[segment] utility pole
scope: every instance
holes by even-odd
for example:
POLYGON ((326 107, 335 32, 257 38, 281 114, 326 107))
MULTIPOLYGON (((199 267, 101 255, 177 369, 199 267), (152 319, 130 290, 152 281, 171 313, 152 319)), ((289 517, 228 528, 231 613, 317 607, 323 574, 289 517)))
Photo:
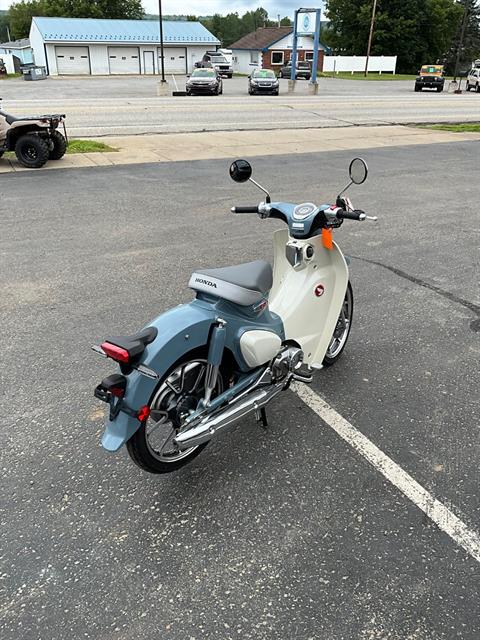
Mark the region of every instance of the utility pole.
POLYGON ((368 73, 368 66, 370 54, 374 28, 375 18, 376 14, 377 0, 374 0, 373 5, 372 15, 369 36, 367 50, 366 62, 364 76, 367 77, 368 73))
POLYGON ((164 54, 163 31, 162 5, 162 0, 159 0, 159 20, 160 38, 161 60, 161 73, 162 77, 161 82, 164 83, 166 82, 165 75, 164 54))
POLYGON ((456 81, 460 59, 461 51, 463 47, 465 32, 468 20, 468 7, 465 3, 464 13, 461 28, 460 39, 457 47, 457 51, 455 64, 454 75, 454 81, 456 81))

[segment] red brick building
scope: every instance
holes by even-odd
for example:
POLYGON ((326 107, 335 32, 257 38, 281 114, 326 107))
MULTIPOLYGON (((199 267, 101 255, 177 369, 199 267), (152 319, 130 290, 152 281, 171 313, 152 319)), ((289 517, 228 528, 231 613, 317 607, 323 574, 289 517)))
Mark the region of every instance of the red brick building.
MULTIPOLYGON (((268 68, 277 72, 290 60, 293 46, 293 27, 263 27, 243 37, 231 45, 233 60, 234 71, 241 73, 249 73, 256 68, 268 68)), ((313 37, 299 35, 297 49, 299 61, 313 60, 313 37)), ((320 43, 318 70, 323 71, 323 60, 327 47, 320 43)))

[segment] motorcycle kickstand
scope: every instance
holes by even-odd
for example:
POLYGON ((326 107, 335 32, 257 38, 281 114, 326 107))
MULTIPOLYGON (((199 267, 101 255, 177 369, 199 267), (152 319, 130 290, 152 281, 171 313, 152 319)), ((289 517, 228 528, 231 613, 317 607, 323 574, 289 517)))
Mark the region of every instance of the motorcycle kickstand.
POLYGON ((257 422, 262 429, 266 431, 268 427, 268 422, 266 410, 263 406, 262 408, 258 409, 255 411, 255 415, 257 422))

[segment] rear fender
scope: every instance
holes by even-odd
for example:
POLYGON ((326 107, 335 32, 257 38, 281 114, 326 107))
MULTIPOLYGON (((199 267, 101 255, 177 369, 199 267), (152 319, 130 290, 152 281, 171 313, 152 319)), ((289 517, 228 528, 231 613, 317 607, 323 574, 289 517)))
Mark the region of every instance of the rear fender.
MULTIPOLYGON (((172 366, 176 362, 186 353, 207 345, 211 326, 215 322, 217 314, 213 305, 205 305, 196 300, 187 304, 178 306, 161 315, 148 325, 158 328, 158 334, 155 340, 147 346, 142 358, 142 363, 156 372, 161 380, 172 366)), ((109 451, 116 451, 128 441, 141 425, 138 419, 121 412, 114 421, 107 419, 106 426, 102 439, 102 446, 109 451)), ((149 403, 158 381, 147 378, 134 370, 128 377, 127 389, 124 401, 129 407, 136 410, 149 403)))

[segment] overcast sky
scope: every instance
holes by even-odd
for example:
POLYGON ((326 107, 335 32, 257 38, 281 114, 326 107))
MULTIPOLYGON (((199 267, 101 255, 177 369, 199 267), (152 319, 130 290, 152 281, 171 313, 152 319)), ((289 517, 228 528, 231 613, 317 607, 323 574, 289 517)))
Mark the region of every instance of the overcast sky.
MULTIPOLYGON (((299 0, 237 0, 233 3, 225 0, 183 0, 180 2, 177 0, 162 0, 163 13, 172 14, 179 13, 186 14, 207 15, 215 13, 225 14, 236 11, 241 15, 246 11, 262 6, 268 11, 271 19, 276 19, 277 14, 292 16, 295 8, 303 5, 299 0)), ((145 10, 149 13, 158 13, 158 0, 142 0, 145 10)), ((11 4, 13 0, 0 0, 0 9, 6 9, 11 4)), ((318 1, 305 4, 319 7, 323 4, 318 1)))

